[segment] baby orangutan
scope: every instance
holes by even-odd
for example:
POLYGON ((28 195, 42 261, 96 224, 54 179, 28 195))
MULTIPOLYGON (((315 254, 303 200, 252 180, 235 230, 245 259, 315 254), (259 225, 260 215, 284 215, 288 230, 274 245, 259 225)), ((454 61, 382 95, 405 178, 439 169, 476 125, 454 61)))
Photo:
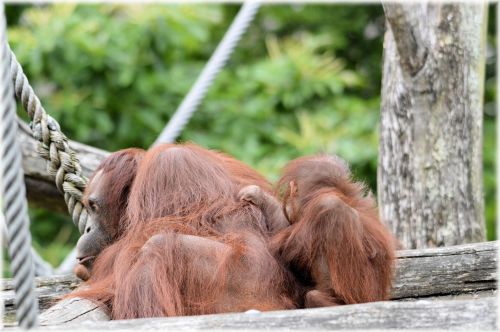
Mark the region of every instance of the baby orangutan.
POLYGON ((316 307, 377 301, 388 299, 393 271, 393 265, 395 253, 395 240, 379 219, 375 202, 371 194, 366 195, 365 185, 351 180, 351 175, 347 163, 336 156, 315 156, 296 159, 287 165, 277 187, 283 199, 282 204, 273 196, 254 185, 244 187, 239 193, 239 199, 252 203, 260 208, 268 221, 269 228, 276 233, 271 240, 270 246, 276 258, 291 270, 299 281, 307 290, 304 301, 304 307, 316 307))

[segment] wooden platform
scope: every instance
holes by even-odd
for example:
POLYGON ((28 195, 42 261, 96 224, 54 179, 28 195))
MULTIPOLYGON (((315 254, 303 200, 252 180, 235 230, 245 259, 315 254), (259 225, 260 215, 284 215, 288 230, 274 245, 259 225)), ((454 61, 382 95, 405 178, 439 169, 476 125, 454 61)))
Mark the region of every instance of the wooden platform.
POLYGON ((433 301, 423 300, 412 302, 379 302, 326 308, 280 311, 261 313, 245 313, 212 315, 185 317, 156 318, 105 322, 94 322, 90 321, 43 327, 44 330, 68 331, 74 327, 92 329, 107 330, 162 331, 202 329, 207 330, 277 330, 281 329, 306 330, 361 329, 422 329, 491 330, 496 330, 497 326, 496 318, 497 304, 495 298, 484 298, 475 300, 459 300, 453 301, 437 300, 433 301))
MULTIPOLYGON (((245 313, 225 314, 190 317, 176 317, 106 322, 107 314, 99 308, 85 300, 60 303, 43 313, 40 318, 40 323, 47 325, 44 329, 57 330, 67 330, 73 323, 81 327, 104 329, 127 329, 141 330, 173 328, 178 329, 278 329, 282 328, 305 329, 349 329, 426 328, 477 329, 495 329, 497 313, 496 285, 497 279, 497 241, 441 248, 418 250, 406 250, 398 252, 397 271, 392 294, 392 301, 314 309, 281 311, 261 313, 245 313)), ((74 276, 55 276, 47 278, 37 278, 37 292, 41 309, 45 310, 55 303, 60 296, 69 292, 79 286, 79 282, 74 276)), ((12 326, 15 314, 13 286, 11 280, 6 280, 0 297, 4 302, 4 320, 7 326, 12 326)))

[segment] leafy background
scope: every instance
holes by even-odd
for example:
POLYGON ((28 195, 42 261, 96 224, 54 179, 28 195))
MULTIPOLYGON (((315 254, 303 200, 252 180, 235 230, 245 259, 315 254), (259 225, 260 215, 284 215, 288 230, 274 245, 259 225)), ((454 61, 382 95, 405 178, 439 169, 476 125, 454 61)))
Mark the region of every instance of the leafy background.
MULTIPOLYGON (((350 162, 356 177, 367 182, 375 192, 384 18, 381 5, 300 5, 264 5, 226 67, 212 86, 207 97, 182 134, 181 139, 224 151, 249 164, 272 180, 276 179, 282 166, 295 157, 322 151, 338 154, 350 162)), ((202 5, 123 5, 109 4, 93 5, 60 4, 56 5, 7 5, 9 42, 48 112, 57 119, 68 137, 110 151, 132 146, 147 148, 156 138, 191 86, 237 12, 239 5, 206 4, 202 5)), ((490 5, 484 119, 484 177, 488 239, 495 239, 495 104, 495 12, 490 5)), ((43 209, 30 208, 34 247, 50 263, 57 266, 76 243, 78 235, 68 216, 55 214, 43 209)))

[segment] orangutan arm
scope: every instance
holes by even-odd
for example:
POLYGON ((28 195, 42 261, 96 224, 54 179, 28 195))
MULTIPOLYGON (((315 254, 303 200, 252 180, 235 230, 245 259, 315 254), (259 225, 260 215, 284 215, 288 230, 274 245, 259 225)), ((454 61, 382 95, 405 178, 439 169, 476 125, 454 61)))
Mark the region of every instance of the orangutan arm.
POLYGON ((266 219, 269 229, 273 234, 289 226, 290 224, 283 211, 282 204, 272 195, 262 190, 259 186, 253 185, 249 185, 241 189, 238 195, 239 200, 247 201, 260 208, 266 219))

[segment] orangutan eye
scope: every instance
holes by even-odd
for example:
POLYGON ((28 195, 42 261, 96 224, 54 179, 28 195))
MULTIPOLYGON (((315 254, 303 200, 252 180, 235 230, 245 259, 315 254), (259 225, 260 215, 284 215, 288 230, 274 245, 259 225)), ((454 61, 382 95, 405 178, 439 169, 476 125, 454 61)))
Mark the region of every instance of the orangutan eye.
POLYGON ((96 212, 99 210, 99 206, 97 202, 97 200, 90 198, 88 201, 88 207, 90 210, 90 211, 95 213, 96 212))

